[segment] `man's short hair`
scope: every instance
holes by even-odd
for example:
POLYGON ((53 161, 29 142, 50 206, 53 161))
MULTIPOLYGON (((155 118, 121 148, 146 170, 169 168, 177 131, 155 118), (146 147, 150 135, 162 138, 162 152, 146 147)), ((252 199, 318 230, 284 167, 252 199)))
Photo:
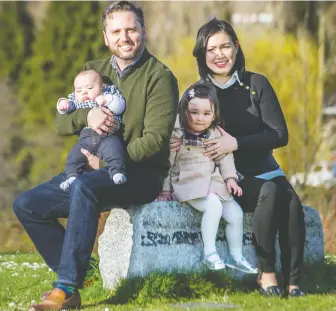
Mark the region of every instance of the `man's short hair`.
POLYGON ((127 1, 116 1, 112 3, 107 7, 106 7, 102 14, 102 21, 103 29, 105 29, 106 25, 106 19, 110 18, 110 17, 114 12, 123 11, 128 11, 132 12, 136 15, 137 21, 142 25, 140 26, 144 27, 144 15, 142 9, 137 7, 133 4, 127 1))

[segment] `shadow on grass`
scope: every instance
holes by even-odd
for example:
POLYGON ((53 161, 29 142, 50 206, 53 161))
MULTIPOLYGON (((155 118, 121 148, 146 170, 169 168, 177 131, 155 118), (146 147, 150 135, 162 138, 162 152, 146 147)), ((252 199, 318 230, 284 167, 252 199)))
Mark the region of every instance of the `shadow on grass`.
POLYGON ((153 273, 144 279, 139 277, 121 281, 113 293, 113 296, 99 303, 102 304, 122 305, 126 304, 147 305, 156 301, 161 301, 162 303, 188 301, 186 300, 195 299, 203 297, 210 297, 214 295, 222 296, 227 290, 234 291, 238 289, 241 291, 248 292, 255 289, 255 276, 248 277, 241 281, 233 280, 226 274, 222 272, 206 272, 208 273, 196 274, 170 273, 169 274, 157 273, 153 273))
MULTIPOLYGON (((256 275, 249 275, 245 278, 241 280, 232 280, 229 275, 223 272, 208 272, 195 274, 172 273, 167 274, 159 273, 154 273, 144 278, 138 277, 126 280, 122 280, 114 291, 111 297, 97 304, 123 305, 127 304, 140 306, 144 306, 157 302, 166 303, 190 301, 191 299, 208 298, 216 296, 220 297, 229 292, 249 293, 257 289, 256 280, 256 275)), ((302 270, 302 275, 300 287, 309 294, 336 294, 336 260, 312 264, 305 264, 302 270)), ((278 277, 280 285, 282 285, 281 276, 279 273, 278 277)))
POLYGON ((300 285, 307 293, 312 294, 336 294, 336 256, 330 257, 326 256, 325 262, 321 262, 313 264, 304 264, 302 269, 300 285))

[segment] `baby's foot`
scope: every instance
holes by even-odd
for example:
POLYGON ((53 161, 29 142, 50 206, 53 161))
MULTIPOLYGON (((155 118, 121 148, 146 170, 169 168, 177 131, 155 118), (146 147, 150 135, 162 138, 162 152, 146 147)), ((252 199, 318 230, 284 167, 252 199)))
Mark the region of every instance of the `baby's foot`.
POLYGON ((74 181, 77 178, 75 177, 71 177, 69 178, 60 184, 60 188, 65 191, 66 190, 67 190, 74 181))
POLYGON ((126 176, 120 173, 117 173, 113 175, 113 180, 115 183, 116 184, 122 184, 126 182, 127 180, 126 176))

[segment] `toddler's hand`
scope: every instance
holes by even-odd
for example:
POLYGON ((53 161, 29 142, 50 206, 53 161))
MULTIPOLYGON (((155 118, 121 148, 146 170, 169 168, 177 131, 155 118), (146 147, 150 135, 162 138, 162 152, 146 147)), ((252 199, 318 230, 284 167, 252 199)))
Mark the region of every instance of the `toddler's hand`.
POLYGON ((69 100, 67 99, 63 99, 59 101, 58 105, 58 109, 62 111, 67 112, 69 110, 70 106, 69 100))
POLYGON ((164 191, 166 192, 161 192, 157 198, 156 201, 171 201, 173 200, 172 196, 173 195, 169 192, 164 191))
POLYGON ((242 196, 242 191, 241 187, 239 187, 235 179, 231 178, 230 177, 227 181, 226 185, 229 193, 238 196, 242 196))

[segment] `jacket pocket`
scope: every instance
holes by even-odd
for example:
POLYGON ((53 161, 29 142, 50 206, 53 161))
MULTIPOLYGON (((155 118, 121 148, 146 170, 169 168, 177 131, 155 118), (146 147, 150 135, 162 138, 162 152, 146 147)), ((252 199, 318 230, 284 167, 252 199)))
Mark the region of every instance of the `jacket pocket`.
POLYGON ((202 171, 197 171, 195 167, 195 170, 184 170, 180 171, 179 175, 178 180, 177 182, 180 184, 188 183, 191 181, 193 181, 200 178, 204 178, 204 175, 202 171))

